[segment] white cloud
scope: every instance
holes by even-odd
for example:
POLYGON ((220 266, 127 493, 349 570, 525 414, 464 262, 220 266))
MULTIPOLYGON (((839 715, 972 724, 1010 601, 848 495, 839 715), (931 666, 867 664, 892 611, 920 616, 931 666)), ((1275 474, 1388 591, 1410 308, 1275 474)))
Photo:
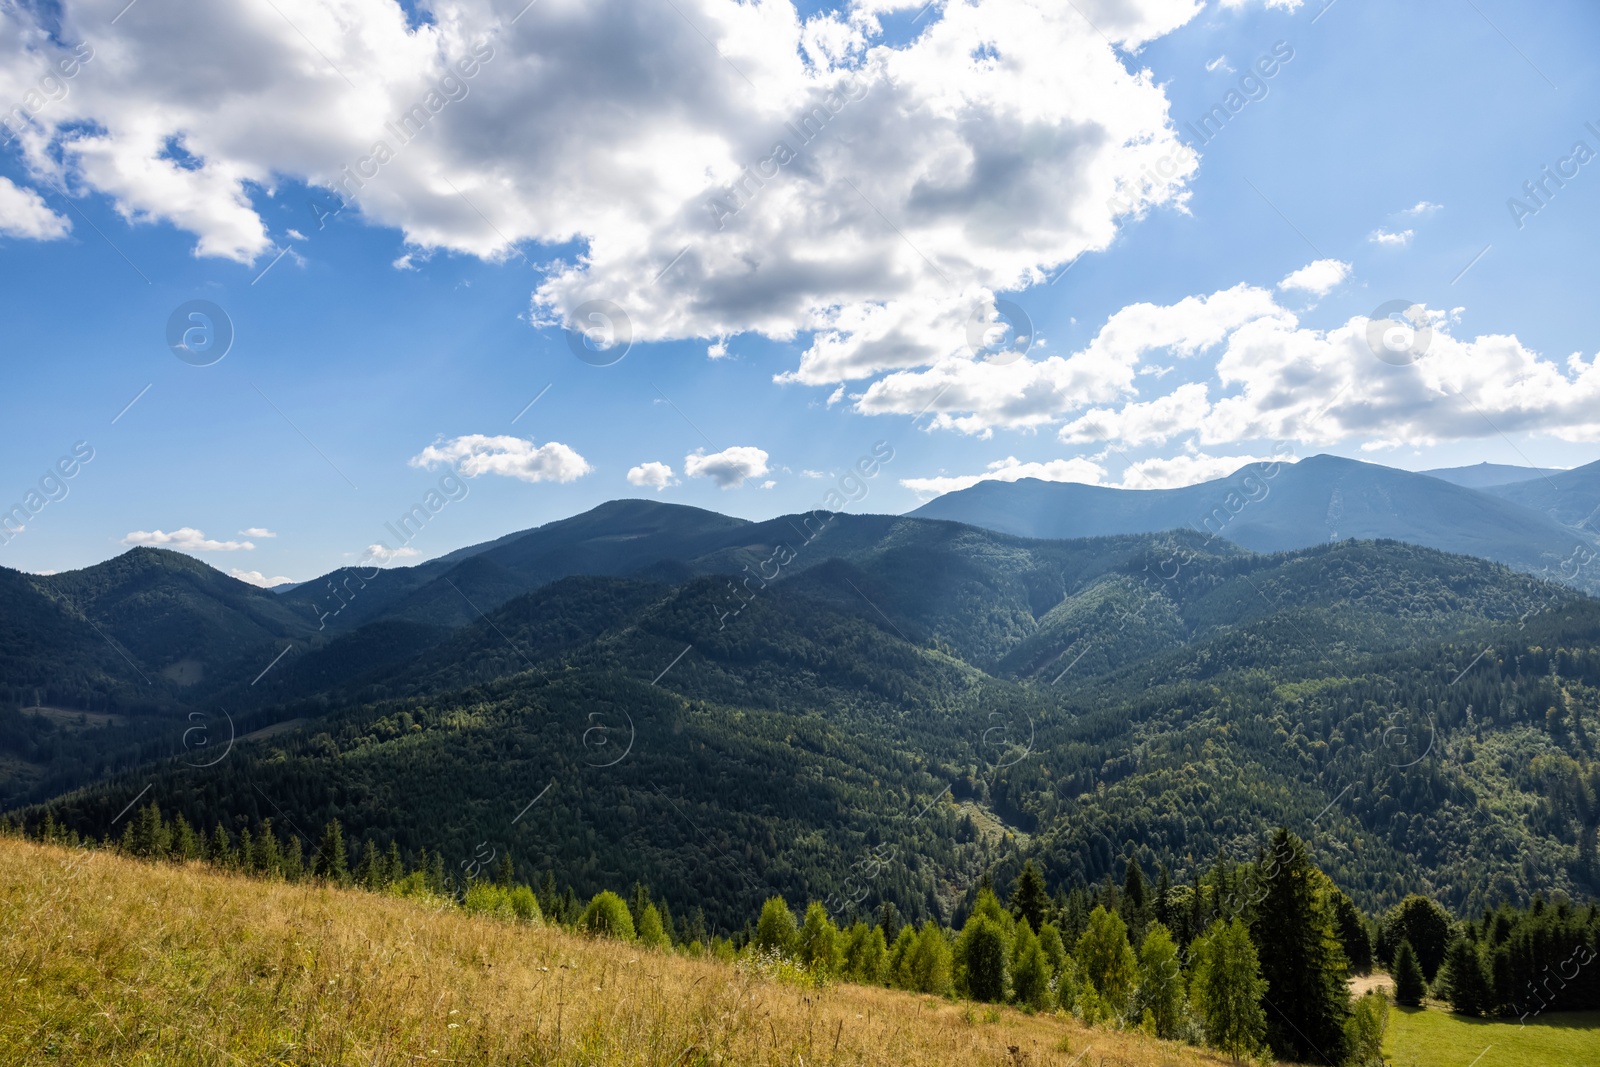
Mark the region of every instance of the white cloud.
POLYGON ((1052 356, 1037 360, 1021 359, 1008 364, 950 358, 925 371, 899 371, 873 382, 857 400, 856 411, 873 414, 933 412, 932 426, 987 436, 994 427, 1027 428, 1048 424, 1091 404, 1110 402, 1133 394, 1137 365, 1148 352, 1159 351, 1190 358, 1215 346, 1241 325, 1266 319, 1294 323, 1293 314, 1277 305, 1270 290, 1241 285, 1206 296, 1190 296, 1172 305, 1133 304, 1114 313, 1085 349, 1068 357, 1052 356))
POLYGON ((803 478, 814 480, 819 480, 827 477, 826 472, 808 469, 803 469, 800 473, 803 478))
POLYGON ((368 546, 363 559, 384 563, 399 559, 417 558, 420 554, 419 550, 409 547, 403 547, 392 549, 381 543, 375 543, 368 546))
POLYGON ((1402 214, 1410 216, 1425 216, 1442 209, 1442 205, 1424 200, 1419 202, 1410 208, 1404 210, 1402 214))
POLYGON ((1061 428, 1059 436, 1064 443, 1082 443, 1112 440, 1132 445, 1163 441, 1193 429, 1210 409, 1207 386, 1202 383, 1187 383, 1168 394, 1147 402, 1130 403, 1119 409, 1096 408, 1061 428))
POLYGON ((727 345, 722 341, 718 341, 707 348, 707 357, 714 360, 723 358, 728 355, 727 345))
POLYGON ((1371 242, 1386 247, 1404 247, 1408 245, 1414 236, 1414 230, 1406 229, 1399 231, 1390 231, 1380 228, 1373 231, 1367 238, 1371 242))
MULTIPOLYGON (((1304 0, 1263 0, 1264 6, 1270 9, 1278 9, 1293 13, 1303 5, 1304 0)), ((1253 0, 1221 0, 1221 8, 1231 10, 1237 10, 1250 4, 1253 0)))
POLYGON ((406 271, 415 271, 419 269, 413 261, 413 253, 406 253, 391 262, 391 267, 397 270, 406 271))
POLYGON ((41 196, 34 190, 18 186, 7 178, 0 176, 0 235, 35 240, 51 240, 63 237, 71 231, 70 219, 51 211, 41 196))
POLYGON ((250 537, 261 539, 269 539, 278 537, 277 533, 269 529, 256 527, 252 527, 239 531, 241 536, 250 537))
POLYGON ((538 446, 532 441, 508 435, 492 436, 473 434, 436 442, 408 461, 410 466, 431 470, 438 466, 452 466, 464 477, 474 478, 487 474, 505 476, 532 483, 551 481, 566 483, 590 473, 593 469, 585 459, 569 446, 557 441, 538 446))
POLYGON ((1313 262, 1291 273, 1279 282, 1278 288, 1288 290, 1301 290, 1320 296, 1325 295, 1351 275, 1352 265, 1335 259, 1322 259, 1313 262))
POLYGON ((123 545, 138 546, 165 547, 185 551, 228 551, 253 550, 256 546, 250 541, 220 541, 206 538, 201 530, 185 527, 169 532, 159 530, 130 532, 122 540, 123 545))
POLYGON ((742 486, 745 480, 761 477, 768 473, 768 452, 752 446, 734 446, 717 453, 705 454, 703 449, 685 456, 684 465, 685 473, 691 477, 709 477, 725 490, 742 486))
MULTIPOLYGON (((396 0, 277 0, 272 4, 207 4, 194 11, 151 3, 112 24, 104 2, 63 0, 54 35, 20 4, 0 12, 0 93, 12 100, 36 68, 66 53, 52 41, 91 39, 100 57, 19 141, 27 166, 109 199, 131 223, 165 222, 195 235, 197 255, 251 261, 281 244, 256 205, 298 179, 353 201, 330 226, 358 218, 400 230, 409 257, 435 248, 501 259, 516 245, 580 245, 581 256, 548 266, 531 306, 536 323, 564 322, 587 300, 606 299, 626 309, 635 340, 728 339, 749 331, 783 342, 815 330, 800 377, 834 382, 969 357, 964 326, 974 313, 993 316, 995 294, 1025 287, 1084 252, 1109 248, 1123 220, 1184 201, 1199 158, 1178 140, 1163 86, 1127 56, 1196 17, 1201 0, 976 0, 933 7, 910 42, 888 45, 876 15, 908 5, 870 0, 804 17, 790 0, 679 0, 675 3, 546 0, 518 14, 495 0, 435 0, 416 26, 396 0), (398 120, 420 103, 426 135, 397 137, 398 120), (476 76, 458 79, 450 65, 471 59, 476 76), (734 183, 751 204, 731 212, 734 183), (173 64, 174 41, 194 60, 173 64)), ((292 223, 314 236, 310 205, 292 223)))
POLYGON ((1175 456, 1168 458, 1150 458, 1133 463, 1125 470, 1119 487, 1129 489, 1161 489, 1192 485, 1224 477, 1249 464, 1293 461, 1293 456, 1288 453, 1267 457, 1245 455, 1235 456, 1211 456, 1202 452, 1175 456))
POLYGON ((1024 462, 1011 455, 1004 459, 990 463, 984 473, 975 475, 946 476, 902 479, 901 485, 923 495, 937 495, 964 489, 986 480, 1010 482, 1028 478, 1059 482, 1076 482, 1086 484, 1102 484, 1106 474, 1104 466, 1084 458, 1060 459, 1043 462, 1024 462))
POLYGON ((255 586, 268 589, 285 584, 293 584, 294 579, 284 576, 267 577, 261 571, 247 571, 232 567, 228 573, 234 578, 255 586))
POLYGON ((1230 65, 1225 54, 1218 56, 1204 65, 1207 72, 1214 72, 1220 69, 1226 73, 1235 73, 1235 68, 1230 65))
POLYGON ((659 491, 677 483, 671 466, 663 462, 651 461, 631 468, 627 473, 626 479, 630 485, 654 488, 659 491))

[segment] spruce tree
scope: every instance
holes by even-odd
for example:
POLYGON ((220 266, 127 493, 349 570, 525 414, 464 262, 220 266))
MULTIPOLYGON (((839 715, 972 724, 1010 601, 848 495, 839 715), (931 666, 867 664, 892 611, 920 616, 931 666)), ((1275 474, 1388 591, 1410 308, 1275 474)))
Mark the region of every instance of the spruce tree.
POLYGON ((381 888, 382 882, 381 870, 383 862, 375 842, 368 838, 365 843, 362 855, 354 874, 354 882, 363 888, 373 891, 381 888))
POLYGON ((330 819, 326 825, 313 858, 312 873, 317 877, 340 884, 345 884, 349 879, 348 863, 341 825, 337 819, 330 819))
POLYGON ((885 900, 879 908, 879 925, 882 929, 886 944, 892 944, 897 940, 901 926, 900 918, 893 901, 885 900))
POLYGON ((403 860, 396 840, 391 839, 384 862, 383 884, 387 886, 403 879, 406 873, 403 860))
POLYGON ((1033 860, 1029 859, 1024 864, 1014 883, 1009 903, 1012 916, 1026 921, 1033 931, 1041 930, 1050 916, 1050 900, 1043 876, 1033 860))
POLYGON ((1394 954, 1393 970, 1396 1002, 1402 1006, 1415 1007, 1420 1006, 1426 991, 1426 982, 1416 954, 1408 940, 1402 940, 1394 954))
POLYGON ((1370 972, 1372 965, 1372 947, 1366 924, 1359 910, 1349 896, 1341 891, 1335 891, 1331 896, 1334 914, 1336 932, 1354 974, 1365 974, 1370 972))
POLYGON ((1268 988, 1264 998, 1272 1009, 1267 1020, 1267 1041, 1278 1057, 1307 1063, 1325 1059, 1341 1063, 1347 1052, 1346 1020, 1349 1016, 1348 964, 1335 933, 1327 897, 1333 887, 1311 862, 1302 841, 1283 827, 1274 833, 1271 849, 1272 862, 1261 871, 1261 897, 1251 927, 1252 941, 1269 949, 1261 963, 1268 988))
POLYGON ((1464 936, 1458 936, 1447 951, 1443 972, 1448 998, 1453 1012, 1474 1017, 1492 1009, 1492 994, 1478 944, 1464 936))
POLYGON ((510 889, 514 883, 515 875, 515 869, 509 851, 501 856, 496 875, 496 882, 501 888, 510 889))

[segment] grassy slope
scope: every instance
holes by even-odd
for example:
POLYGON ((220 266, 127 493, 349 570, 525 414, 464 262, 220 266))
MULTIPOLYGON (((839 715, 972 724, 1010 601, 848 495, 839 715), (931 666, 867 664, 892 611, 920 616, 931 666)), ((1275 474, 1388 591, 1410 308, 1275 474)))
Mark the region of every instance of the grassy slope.
POLYGON ((1431 1006, 1428 1010, 1398 1009, 1392 1012, 1385 1053, 1393 1067, 1431 1067, 1435 1065, 1494 1067, 1560 1067, 1600 1063, 1600 1012, 1551 1013, 1529 1020, 1525 1027, 1517 1023, 1465 1018, 1431 1006))
POLYGON ((309 1065, 432 1063, 690 1067, 725 1065, 896 1067, 911 1065, 1066 1067, 1092 1049, 1091 1063, 1135 1067, 1225 1063, 1200 1050, 1003 1009, 987 1022, 984 1010, 888 990, 843 986, 817 991, 766 980, 729 966, 423 907, 416 902, 367 894, 245 880, 196 867, 184 869, 0 838, 0 1064, 34 1064, 219 1065, 231 1063, 309 1065))

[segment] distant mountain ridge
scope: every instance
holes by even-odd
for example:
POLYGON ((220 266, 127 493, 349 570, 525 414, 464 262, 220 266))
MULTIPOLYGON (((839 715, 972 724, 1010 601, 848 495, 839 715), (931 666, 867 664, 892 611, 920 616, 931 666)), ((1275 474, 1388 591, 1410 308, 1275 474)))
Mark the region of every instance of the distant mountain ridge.
POLYGON ((1348 538, 1389 539, 1492 560, 1525 572, 1557 577, 1589 592, 1600 590, 1600 573, 1562 566, 1577 551, 1590 551, 1599 544, 1594 528, 1576 528, 1600 503, 1600 464, 1480 490, 1436 477, 1320 454, 1292 464, 1251 464, 1222 479, 1174 489, 1137 490, 1023 479, 1013 482, 987 481, 937 498, 909 513, 915 517, 954 521, 1019 536, 1052 539, 1144 533, 1184 527, 1261 552, 1288 551, 1348 538))

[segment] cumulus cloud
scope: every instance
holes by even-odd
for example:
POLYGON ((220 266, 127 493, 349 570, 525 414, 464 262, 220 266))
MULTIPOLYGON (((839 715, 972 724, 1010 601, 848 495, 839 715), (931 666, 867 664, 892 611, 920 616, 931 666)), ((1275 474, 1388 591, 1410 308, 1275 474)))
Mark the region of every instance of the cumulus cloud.
MULTIPOLYGON (((101 0, 61 0, 58 27, 44 27, 28 4, 0 10, 0 93, 14 99, 44 65, 68 53, 58 42, 91 39, 100 56, 19 140, 27 165, 80 191, 104 194, 131 223, 165 222, 194 235, 197 255, 251 261, 283 243, 259 205, 294 180, 328 191, 320 209, 400 230, 406 251, 397 268, 434 249, 504 259, 519 245, 576 245, 582 252, 543 267, 530 307, 536 324, 566 323, 586 301, 605 299, 626 309, 635 340, 728 339, 750 331, 782 342, 813 332, 799 379, 840 381, 970 356, 964 330, 974 315, 992 321, 996 293, 1027 287, 1086 251, 1109 248, 1122 221, 1164 205, 1182 205, 1199 158, 1178 140, 1163 87, 1129 59, 1142 46, 1195 18, 1201 0, 978 0, 932 7, 912 40, 890 45, 878 17, 908 4, 871 0, 804 16, 790 0, 684 0, 671 4, 546 0, 519 13, 491 0, 435 0, 415 25, 398 0, 275 0, 274 4, 149 5, 113 24, 101 0), (412 116, 426 134, 413 137, 400 124, 412 116), (173 64, 173 41, 182 41, 187 61, 173 64)), ((293 226, 320 221, 308 204, 293 226)))
POLYGON ((1246 455, 1214 456, 1200 452, 1164 458, 1149 458, 1132 463, 1124 472, 1119 487, 1130 489, 1161 489, 1192 485, 1225 477, 1250 464, 1277 462, 1292 462, 1294 457, 1288 453, 1266 457, 1246 455))
POLYGON ((1004 459, 990 463, 982 474, 902 479, 900 484, 922 495, 938 495, 967 488, 986 480, 1012 482, 1026 478, 1060 482, 1074 482, 1086 484, 1102 484, 1106 474, 1105 467, 1086 458, 1059 459, 1043 462, 1024 462, 1011 455, 1004 459))
POLYGON ((269 539, 277 537, 277 533, 269 529, 257 527, 253 527, 239 531, 240 536, 251 537, 261 539, 269 539))
POLYGON ((719 452, 706 454, 703 449, 685 456, 684 465, 685 473, 691 477, 709 477, 723 490, 741 487, 746 480, 761 477, 768 473, 768 452, 752 446, 734 446, 719 452))
POLYGON ((1291 273, 1279 282, 1278 288, 1286 290, 1301 290, 1319 296, 1325 295, 1351 275, 1352 265, 1335 259, 1322 259, 1313 262, 1291 273))
POLYGON ((1214 72, 1220 69, 1226 73, 1234 73, 1235 69, 1229 64, 1226 54, 1215 57, 1204 65, 1207 72, 1214 72))
POLYGON ((464 477, 474 478, 487 474, 505 476, 532 483, 551 481, 565 484, 590 473, 593 469, 583 457, 566 444, 555 442, 539 445, 525 439, 507 435, 493 436, 471 434, 440 441, 428 446, 408 461, 411 466, 430 470, 440 466, 451 466, 464 477))
POLYGON ((1368 237, 1369 242, 1386 247, 1404 247, 1408 245, 1414 236, 1414 231, 1410 229, 1391 231, 1380 228, 1373 231, 1368 237))
POLYGON ((294 580, 286 576, 267 577, 260 571, 248 571, 235 568, 229 570, 229 575, 236 579, 258 587, 268 589, 287 584, 293 584, 294 580))
POLYGON ((0 235, 35 240, 51 240, 63 237, 71 231, 70 219, 52 211, 38 193, 31 189, 18 186, 7 178, 0 176, 0 235))
POLYGON ((419 550, 409 547, 403 547, 392 549, 381 543, 375 543, 368 546, 363 558, 378 563, 385 563, 400 559, 416 558, 420 555, 419 550))
POLYGON ((1425 200, 1422 200, 1410 208, 1404 210, 1402 214, 1410 216, 1423 216, 1431 214, 1441 209, 1442 205, 1425 200))
MULTIPOLYGON (((1185 436, 1201 447, 1267 440, 1324 445, 1355 439, 1381 448, 1539 431, 1574 443, 1600 439, 1600 375, 1595 358, 1574 354, 1563 360, 1547 359, 1511 335, 1455 336, 1462 309, 1437 310, 1418 305, 1409 310, 1406 322, 1355 316, 1328 329, 1310 328, 1268 298, 1229 322, 1208 381, 1183 383, 1162 394, 1092 408, 1060 427, 1062 441, 1157 445, 1185 436)), ((1248 462, 1248 457, 1227 457, 1217 462, 1248 462)), ((1197 456, 1165 463, 1197 463, 1197 456)))
POLYGON ((629 484, 639 487, 649 487, 660 491, 677 483, 671 466, 663 462, 651 461, 631 468, 625 477, 629 484))
POLYGON ((1242 324, 1264 320, 1294 321, 1294 315, 1277 305, 1270 290, 1242 284, 1207 296, 1190 296, 1172 305, 1134 304, 1115 312, 1085 349, 1071 355, 993 363, 955 359, 943 361, 926 370, 895 372, 872 383, 857 400, 856 410, 872 414, 934 414, 930 425, 980 435, 989 435, 994 427, 1031 428, 1056 422, 1063 416, 1092 404, 1109 402, 1133 395, 1138 364, 1146 354, 1157 351, 1188 358, 1213 348, 1242 324))
POLYGON ((161 547, 185 551, 229 551, 252 550, 256 547, 251 541, 222 541, 206 538, 202 530, 185 527, 169 532, 159 530, 130 532, 122 540, 123 545, 161 547))

